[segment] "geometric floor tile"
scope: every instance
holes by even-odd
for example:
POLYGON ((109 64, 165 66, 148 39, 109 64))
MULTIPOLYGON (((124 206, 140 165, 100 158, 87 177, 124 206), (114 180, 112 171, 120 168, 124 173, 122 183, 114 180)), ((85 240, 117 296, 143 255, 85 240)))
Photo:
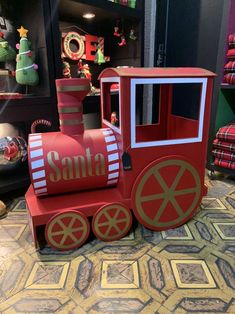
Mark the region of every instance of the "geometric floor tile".
POLYGON ((190 231, 189 227, 186 225, 185 225, 177 228, 164 231, 161 231, 162 235, 163 238, 166 239, 171 240, 169 239, 176 240, 192 240, 193 238, 192 233, 190 231))
POLYGON ((235 240, 235 222, 215 222, 217 223, 213 223, 213 225, 216 230, 221 238, 225 240, 235 240))
POLYGON ((192 289, 199 288, 213 288, 217 287, 212 276, 204 260, 171 260, 171 264, 174 276, 177 284, 179 288, 188 288, 192 289))
POLYGON ((24 231, 26 227, 26 225, 24 224, 6 224, 8 225, 4 225, 0 226, 0 242, 4 242, 13 241, 19 240, 19 239, 24 231))
POLYGON ((67 262, 53 262, 49 261, 47 262, 36 262, 29 276, 25 286, 26 289, 60 289, 64 287, 69 267, 69 263, 67 262))
POLYGON ((81 248, 63 252, 51 249, 47 246, 37 251, 31 243, 32 239, 28 224, 26 205, 23 197, 9 200, 9 211, 6 217, 0 220, 0 314, 25 313, 88 314, 191 314, 227 313, 235 314, 235 181, 223 181, 215 180, 209 183, 208 197, 203 198, 200 212, 195 215, 190 221, 183 225, 174 229, 155 232, 145 228, 139 224, 133 224, 133 230, 124 238, 118 241, 106 243, 96 239, 91 236, 81 248))
POLYGON ((135 289, 139 287, 139 283, 138 264, 136 261, 112 261, 108 260, 110 261, 103 261, 102 266, 102 270, 101 287, 104 288, 111 288, 130 289, 135 289))
POLYGON ((226 209, 226 208, 222 202, 218 199, 216 198, 204 197, 202 200, 202 201, 201 205, 202 209, 226 209))

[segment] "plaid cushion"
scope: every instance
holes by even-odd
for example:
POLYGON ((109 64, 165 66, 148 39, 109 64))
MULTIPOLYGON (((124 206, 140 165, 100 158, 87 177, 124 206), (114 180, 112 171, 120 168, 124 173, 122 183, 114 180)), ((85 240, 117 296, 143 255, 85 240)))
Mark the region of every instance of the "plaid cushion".
POLYGON ((221 159, 215 158, 214 163, 216 165, 222 167, 231 169, 235 170, 235 162, 229 161, 228 161, 221 159))
POLYGON ((235 124, 231 124, 233 123, 229 124, 220 128, 217 133, 216 136, 217 139, 221 139, 229 142, 234 142, 235 144, 235 124))
POLYGON ((213 151, 212 149, 212 154, 216 157, 220 159, 232 161, 235 161, 235 153, 225 151, 216 149, 214 149, 213 151))
POLYGON ((235 58, 235 48, 231 49, 229 49, 227 53, 227 57, 228 59, 232 59, 235 58))
POLYGON ((213 148, 218 149, 229 152, 235 152, 235 143, 228 142, 222 141, 218 140, 220 139, 215 139, 213 142, 213 148))
POLYGON ((230 61, 224 66, 224 70, 226 74, 227 73, 235 72, 235 61, 230 61))
POLYGON ((229 73, 225 75, 224 76, 224 82, 230 84, 235 84, 235 73, 229 73))
POLYGON ((228 43, 230 48, 231 48, 235 47, 235 34, 230 34, 228 37, 228 43))

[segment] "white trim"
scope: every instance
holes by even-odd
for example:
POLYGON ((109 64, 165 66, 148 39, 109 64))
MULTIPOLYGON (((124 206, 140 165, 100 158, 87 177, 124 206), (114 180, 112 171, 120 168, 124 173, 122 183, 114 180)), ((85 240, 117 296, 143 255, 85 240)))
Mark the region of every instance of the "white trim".
POLYGON ((34 158, 43 156, 43 149, 36 149, 38 150, 34 150, 30 151, 30 158, 34 158))
POLYGON ((116 180, 111 180, 107 182, 107 185, 112 185, 117 184, 118 180, 119 179, 114 179, 116 180))
POLYGON ((108 180, 114 179, 119 177, 119 172, 113 172, 115 173, 110 173, 108 176, 108 180))
POLYGON ((206 91, 208 78, 143 78, 141 79, 131 79, 130 85, 131 95, 131 118, 130 116, 131 122, 131 148, 136 148, 157 146, 180 144, 199 142, 202 142, 203 131, 204 115, 205 107, 206 91), (199 122, 198 132, 198 136, 193 138, 178 139, 172 140, 167 140, 146 142, 142 142, 136 143, 136 85, 141 84, 170 84, 172 83, 176 83, 180 84, 185 83, 200 83, 202 84, 200 105, 199 122))
POLYGON ((30 148, 41 147, 42 145, 42 140, 37 140, 39 141, 31 141, 29 142, 29 146, 30 148))
POLYGON ((31 162, 31 166, 32 170, 35 169, 42 167, 44 167, 44 160, 42 159, 38 159, 40 160, 33 161, 31 162))
POLYGON ((42 178, 45 178, 45 170, 40 170, 42 171, 37 171, 32 173, 32 179, 35 180, 42 178))
POLYGON ((47 188, 43 188, 35 190, 35 194, 42 194, 43 192, 43 194, 46 193, 47 193, 47 188))
POLYGON ((122 128, 121 109, 121 96, 120 81, 120 77, 107 77, 105 78, 101 78, 101 84, 100 82, 101 90, 101 113, 102 123, 116 132, 120 134, 122 134, 122 128), (112 125, 108 120, 104 119, 104 108, 103 89, 103 83, 119 83, 119 127, 112 125))
POLYGON ((42 136, 37 134, 30 134, 29 139, 29 141, 32 141, 42 139, 42 136))
POLYGON ((119 157, 118 153, 115 153, 108 155, 108 162, 110 162, 115 161, 119 159, 119 157))
POLYGON ((104 134, 102 135, 112 135, 113 133, 113 131, 111 130, 105 130, 101 132, 104 134))
POLYGON ((118 150, 118 147, 116 143, 114 144, 107 145, 107 150, 108 152, 116 150, 118 150))
POLYGON ((120 169, 119 168, 119 163, 116 163, 108 165, 108 171, 110 172, 116 170, 120 169))
POLYGON ((110 136, 106 136, 105 138, 105 142, 108 143, 115 141, 116 143, 116 139, 114 135, 110 136))
POLYGON ((46 187, 46 180, 42 180, 42 181, 35 182, 33 183, 34 187, 34 189, 36 189, 42 187, 46 187))

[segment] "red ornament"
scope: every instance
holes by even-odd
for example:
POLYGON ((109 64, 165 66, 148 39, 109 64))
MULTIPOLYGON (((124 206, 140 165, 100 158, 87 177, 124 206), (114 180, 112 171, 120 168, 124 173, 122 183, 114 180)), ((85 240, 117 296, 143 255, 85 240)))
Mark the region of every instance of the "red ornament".
POLYGON ((125 36, 121 36, 121 42, 117 44, 120 46, 125 46, 126 45, 126 41, 125 36))
POLYGON ((31 51, 27 53, 27 56, 32 57, 32 52, 31 51))
POLYGON ((121 33, 119 33, 119 27, 115 26, 117 27, 114 27, 114 34, 113 35, 117 37, 120 37, 121 35, 121 33))

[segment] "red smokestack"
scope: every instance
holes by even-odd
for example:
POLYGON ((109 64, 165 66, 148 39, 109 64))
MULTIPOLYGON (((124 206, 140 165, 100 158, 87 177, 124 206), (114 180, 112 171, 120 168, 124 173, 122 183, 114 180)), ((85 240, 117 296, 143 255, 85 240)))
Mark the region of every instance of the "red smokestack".
POLYGON ((83 134, 84 130, 83 117, 83 108, 82 101, 89 92, 90 90, 90 80, 83 78, 74 78, 68 79, 57 79, 56 82, 57 93, 58 105, 58 109, 60 120, 60 128, 62 133, 69 135, 74 135, 83 134))

